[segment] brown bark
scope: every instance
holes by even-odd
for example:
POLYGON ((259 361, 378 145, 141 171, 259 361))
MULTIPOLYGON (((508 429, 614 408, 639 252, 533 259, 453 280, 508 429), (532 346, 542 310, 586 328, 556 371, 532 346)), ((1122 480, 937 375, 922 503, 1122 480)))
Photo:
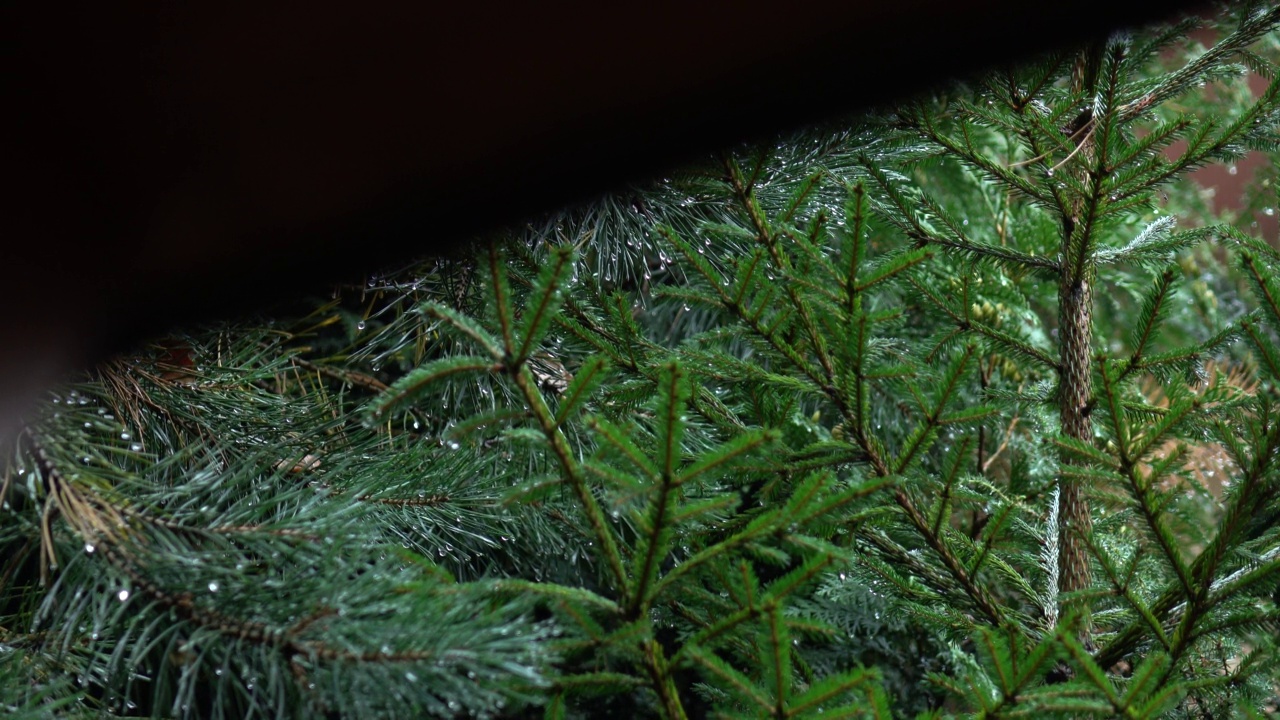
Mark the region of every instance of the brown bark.
MULTIPOLYGON (((1090 366, 1092 314, 1092 288, 1088 278, 1070 278, 1064 271, 1059 296, 1060 319, 1059 334, 1061 356, 1059 399, 1062 430, 1066 436, 1085 442, 1092 442, 1092 430, 1088 410, 1092 389, 1090 366)), ((1059 588, 1060 592, 1071 592, 1087 588, 1091 582, 1088 550, 1083 538, 1090 533, 1092 526, 1090 508, 1082 479, 1064 477, 1060 481, 1059 510, 1060 527, 1059 588)), ((1064 470, 1073 460, 1064 457, 1064 470)))
MULTIPOLYGON (((1093 438, 1089 410, 1092 393, 1091 344, 1093 302, 1093 265, 1091 251, 1090 227, 1079 222, 1086 198, 1072 197, 1065 205, 1059 298, 1059 340, 1060 346, 1059 397, 1061 430, 1066 436, 1090 444, 1093 438)), ((1064 456, 1061 462, 1059 505, 1059 591, 1065 593, 1087 589, 1092 581, 1086 539, 1092 528, 1091 513, 1084 480, 1067 476, 1074 459, 1064 456)), ((1088 98, 1096 87, 1103 49, 1099 43, 1081 53, 1073 69, 1072 89, 1088 98)), ((1095 159, 1096 118, 1088 110, 1075 120, 1079 125, 1069 128, 1076 139, 1080 167, 1088 168, 1095 159)), ((1083 187, 1092 188, 1091 180, 1086 169, 1081 178, 1083 187)))

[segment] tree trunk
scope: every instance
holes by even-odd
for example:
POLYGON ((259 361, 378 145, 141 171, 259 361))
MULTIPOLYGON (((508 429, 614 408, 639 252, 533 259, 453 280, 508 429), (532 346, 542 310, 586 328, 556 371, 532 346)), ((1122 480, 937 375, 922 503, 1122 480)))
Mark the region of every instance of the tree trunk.
MULTIPOLYGON (((1092 392, 1090 360, 1091 353, 1092 289, 1088 278, 1071 278, 1067 269, 1064 273, 1059 295, 1061 363, 1059 397, 1062 431, 1068 436, 1087 443, 1092 443, 1091 422, 1088 415, 1088 405, 1092 392)), ((1089 552, 1082 538, 1092 530, 1091 515, 1083 480, 1064 476, 1060 480, 1059 510, 1060 592, 1070 592, 1087 588, 1090 584, 1089 552)), ((1072 463, 1071 459, 1063 458, 1063 470, 1072 463)))

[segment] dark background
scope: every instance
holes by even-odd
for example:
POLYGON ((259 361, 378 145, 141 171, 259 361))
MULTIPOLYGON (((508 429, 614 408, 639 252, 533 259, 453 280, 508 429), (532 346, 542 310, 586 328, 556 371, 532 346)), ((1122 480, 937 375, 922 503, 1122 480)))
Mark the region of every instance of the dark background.
POLYGON ((715 0, 701 3, 631 3, 623 10, 576 3, 539 7, 470 2, 437 7, 262 3, 254 6, 110 3, 75 9, 34 2, 4 10, 7 140, 10 207, 3 212, 3 280, 0 284, 0 434, 12 429, 22 406, 62 373, 180 323, 229 316, 425 253, 440 252, 489 229, 657 173, 691 155, 878 103, 965 73, 1194 7, 1186 2, 1152 4, 1119 0, 1040 3, 1007 0, 862 2, 793 4, 715 0))

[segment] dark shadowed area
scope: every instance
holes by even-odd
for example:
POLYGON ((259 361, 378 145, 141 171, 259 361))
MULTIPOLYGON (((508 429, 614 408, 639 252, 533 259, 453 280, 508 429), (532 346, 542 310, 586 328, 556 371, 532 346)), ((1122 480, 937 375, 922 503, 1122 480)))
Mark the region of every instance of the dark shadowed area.
MULTIPOLYGON (((1153 18, 1150 4, 1120 0, 1044 4, 999 0, 970 2, 818 3, 800 6, 716 1, 608 9, 586 4, 544 6, 465 3, 418 9, 300 3, 252 8, 89 4, 75 10, 32 3, 5 10, 10 131, 6 160, 18 191, 4 217, 3 343, 0 348, 0 432, 11 429, 21 406, 61 373, 179 323, 235 314, 412 256, 444 251, 495 227, 665 169, 696 153, 865 107, 943 81, 935 67, 959 74, 1153 18)), ((1160 5, 1159 15, 1190 7, 1176 1, 1160 5)))

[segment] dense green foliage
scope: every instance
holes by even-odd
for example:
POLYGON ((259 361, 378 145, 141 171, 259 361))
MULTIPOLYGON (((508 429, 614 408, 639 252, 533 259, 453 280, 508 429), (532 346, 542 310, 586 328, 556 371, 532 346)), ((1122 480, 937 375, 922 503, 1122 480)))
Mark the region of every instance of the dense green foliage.
MULTIPOLYGON (((305 315, 189 332, 114 361, 51 396, 12 446, 0 487, 0 706, 17 717, 136 715, 175 717, 831 717, 835 716, 1258 717, 1280 692, 1280 497, 1280 253, 1248 225, 1212 219, 1186 172, 1209 163, 1280 151, 1279 10, 1249 6, 1225 12, 1209 49, 1186 39, 1199 20, 1122 37, 1013 68, 832 127, 733 152, 480 244, 474 254, 431 261, 340 289, 305 315), (1248 70, 1269 82, 1256 98, 1245 86, 1248 70)), ((1259 209, 1277 205, 1268 171, 1252 197, 1259 209)))

